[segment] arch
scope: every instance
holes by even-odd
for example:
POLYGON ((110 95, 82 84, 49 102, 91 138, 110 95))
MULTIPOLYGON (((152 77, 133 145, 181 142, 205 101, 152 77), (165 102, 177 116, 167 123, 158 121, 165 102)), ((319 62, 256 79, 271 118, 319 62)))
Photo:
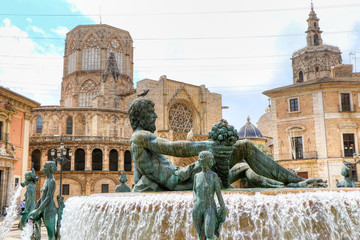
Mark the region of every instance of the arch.
POLYGON ((40 171, 41 163, 41 151, 39 149, 35 149, 35 151, 34 149, 31 155, 32 169, 33 167, 35 171, 40 171))
POLYGON ((96 35, 91 33, 83 40, 82 45, 82 70, 96 70, 100 69, 101 57, 101 51, 100 44, 101 46, 101 41, 96 35))
POLYGON ((79 107, 91 107, 92 105, 92 100, 98 93, 98 87, 95 81, 89 79, 89 80, 86 81, 81 85, 79 93, 79 107))
POLYGON ((43 125, 42 121, 42 117, 40 115, 36 120, 36 132, 37 134, 41 134, 42 132, 43 125))
POLYGON ((111 116, 110 121, 109 127, 110 127, 109 131, 110 135, 110 137, 118 137, 118 129, 119 121, 117 117, 115 116, 111 116))
POLYGON ((300 125, 292 125, 288 127, 284 130, 288 133, 293 132, 305 131, 305 127, 300 125))
POLYGON ((86 153, 84 149, 80 148, 77 148, 79 149, 76 149, 75 154, 74 170, 77 171, 84 171, 85 169, 85 159, 86 153))
POLYGON ((103 155, 102 150, 95 148, 92 152, 92 170, 95 171, 102 171, 102 169, 103 155))
POLYGON ((319 72, 320 68, 319 66, 315 66, 315 68, 314 68, 316 73, 319 72))
POLYGON ((69 160, 70 160, 69 162, 68 160, 65 164, 64 163, 62 167, 63 171, 69 171, 71 170, 71 157, 69 155, 69 150, 71 150, 67 148, 66 151, 67 149, 65 157, 69 160))
POLYGON ((73 121, 72 117, 69 116, 66 121, 66 134, 72 135, 73 133, 73 121))
POLYGON ((112 171, 118 171, 118 151, 114 149, 112 149, 109 154, 109 170, 112 171))
POLYGON ((54 114, 55 115, 50 116, 49 119, 48 127, 48 131, 50 135, 59 135, 59 127, 58 122, 59 124, 59 118, 58 116, 54 114))
MULTIPOLYGON (((82 180, 74 176, 69 175, 65 174, 63 175, 63 179, 70 179, 74 180, 80 184, 81 186, 82 194, 81 194, 82 196, 85 192, 85 185, 82 181, 82 180)), ((60 176, 58 175, 53 177, 55 178, 53 179, 57 180, 60 179, 60 176)))
POLYGON ((118 178, 117 180, 116 178, 112 176, 108 176, 104 175, 106 176, 101 176, 96 178, 90 182, 90 188, 92 193, 94 191, 94 187, 95 185, 98 181, 106 178, 112 180, 114 182, 115 186, 119 184, 118 178))
POLYGON ((190 104, 188 104, 184 101, 178 101, 176 102, 175 102, 170 106, 168 115, 170 128, 176 132, 181 132, 185 133, 189 132, 193 127, 194 129, 195 121, 195 113, 193 109, 190 104))
POLYGON ((131 152, 128 150, 126 150, 124 154, 124 171, 132 171, 132 163, 131 152))
POLYGON ((72 105, 72 93, 73 89, 72 88, 72 84, 69 82, 66 87, 64 93, 64 103, 65 107, 71 107, 72 105))
POLYGON ((85 136, 86 134, 86 120, 85 115, 81 114, 75 117, 75 134, 79 136, 85 136))
POLYGON ((301 71, 299 71, 299 75, 298 82, 302 82, 304 81, 303 77, 304 79, 303 75, 303 72, 301 71))
POLYGON ((319 38, 317 34, 315 34, 314 37, 314 46, 318 46, 319 44, 319 38))

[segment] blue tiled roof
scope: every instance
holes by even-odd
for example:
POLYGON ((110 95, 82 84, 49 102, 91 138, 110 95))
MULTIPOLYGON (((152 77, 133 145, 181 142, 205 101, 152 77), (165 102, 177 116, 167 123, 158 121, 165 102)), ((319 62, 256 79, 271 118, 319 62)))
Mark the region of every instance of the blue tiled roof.
POLYGON ((243 127, 242 126, 238 132, 238 135, 239 139, 247 139, 260 138, 264 138, 261 133, 259 129, 250 122, 250 117, 247 118, 247 122, 243 127))

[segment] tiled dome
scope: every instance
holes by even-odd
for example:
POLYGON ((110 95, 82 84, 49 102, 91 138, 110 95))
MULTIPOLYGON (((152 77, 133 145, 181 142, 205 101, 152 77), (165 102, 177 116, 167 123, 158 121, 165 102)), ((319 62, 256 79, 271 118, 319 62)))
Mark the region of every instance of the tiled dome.
POLYGON ((248 115, 247 122, 243 127, 242 126, 238 132, 238 135, 239 139, 245 139, 264 138, 258 128, 251 123, 250 121, 250 117, 248 115))

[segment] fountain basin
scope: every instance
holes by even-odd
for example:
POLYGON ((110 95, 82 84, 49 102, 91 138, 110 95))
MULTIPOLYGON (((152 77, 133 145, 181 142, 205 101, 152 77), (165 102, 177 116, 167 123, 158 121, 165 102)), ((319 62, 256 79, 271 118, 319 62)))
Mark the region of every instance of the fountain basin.
MULTIPOLYGON (((221 229, 220 239, 360 239, 360 189, 283 189, 279 190, 259 189, 222 191, 227 210, 227 218, 221 229)), ((139 239, 143 240, 150 239, 198 239, 192 223, 193 192, 132 193, 95 194, 97 195, 69 198, 66 202, 62 222, 61 235, 63 239, 139 239)))

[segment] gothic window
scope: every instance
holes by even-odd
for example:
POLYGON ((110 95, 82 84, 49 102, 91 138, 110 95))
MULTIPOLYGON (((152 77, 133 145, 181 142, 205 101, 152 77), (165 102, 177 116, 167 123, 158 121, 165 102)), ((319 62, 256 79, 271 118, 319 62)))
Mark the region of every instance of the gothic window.
POLYGON ((124 154, 124 170, 127 171, 132 171, 132 163, 131 154, 129 150, 126 150, 124 154))
POLYGON ((318 46, 319 45, 319 41, 318 36, 316 33, 314 36, 314 46, 318 46))
POLYGON ((42 118, 43 117, 39 116, 36 121, 36 132, 37 134, 41 134, 42 132, 42 118))
POLYGON ((354 134, 350 134, 346 133, 347 134, 343 134, 343 138, 344 154, 345 157, 353 157, 353 155, 355 152, 355 141, 354 134))
POLYGON ((193 113, 191 109, 186 105, 182 103, 175 103, 170 107, 169 114, 169 122, 171 129, 172 129, 176 132, 189 132, 193 126, 193 121, 194 123, 193 117, 193 113))
POLYGON ((113 148, 110 152, 109 157, 109 170, 112 171, 118 171, 118 151, 114 149, 113 148))
POLYGON ((110 137, 118 137, 118 118, 114 116, 112 116, 110 120, 111 121, 110 126, 110 137))
POLYGON ((115 38, 111 40, 108 46, 107 53, 107 58, 109 57, 111 52, 114 53, 114 54, 117 64, 119 71, 122 72, 122 51, 121 46, 119 42, 116 38, 115 38))
POLYGON ((66 88, 64 94, 64 105, 67 107, 71 107, 72 105, 72 87, 71 83, 69 83, 66 88))
POLYGON ((32 155, 32 169, 33 167, 35 171, 40 171, 40 162, 41 154, 40 150, 37 149, 33 151, 31 157, 32 155))
POLYGON ((85 70, 96 70, 100 69, 101 55, 101 50, 99 46, 99 44, 97 40, 93 35, 86 40, 85 45, 82 51, 82 69, 85 70))
POLYGON ((303 73, 301 70, 299 73, 299 77, 298 82, 303 82, 304 81, 303 78, 303 73))
POLYGON ((76 71, 76 52, 74 52, 69 55, 68 56, 68 74, 72 73, 72 72, 76 71))
POLYGON ((73 133, 73 119, 70 117, 68 117, 66 121, 66 134, 68 134, 72 135, 73 133))
POLYGON ((85 170, 85 153, 84 149, 80 149, 80 148, 75 151, 75 162, 74 167, 75 171, 81 171, 85 170))
POLYGON ((92 170, 95 171, 102 171, 102 164, 103 158, 102 160, 103 156, 102 151, 99 149, 94 149, 92 153, 92 170))
POLYGON ((292 158, 295 159, 303 159, 303 144, 302 137, 292 137, 292 158))
POLYGON ((98 90, 97 86, 95 82, 91 80, 89 80, 84 83, 83 84, 80 89, 79 100, 79 106, 82 107, 91 107, 92 105, 92 101, 93 97, 97 95, 98 91, 98 90))

